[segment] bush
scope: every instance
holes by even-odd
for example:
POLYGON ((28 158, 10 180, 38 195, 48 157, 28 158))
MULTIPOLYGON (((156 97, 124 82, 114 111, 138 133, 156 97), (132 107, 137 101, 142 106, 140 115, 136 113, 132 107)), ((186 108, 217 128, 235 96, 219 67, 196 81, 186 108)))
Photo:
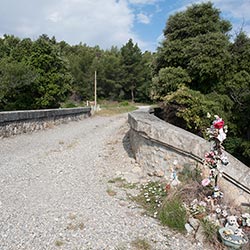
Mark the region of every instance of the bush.
POLYGON ((163 206, 161 208, 159 214, 159 218, 162 224, 167 226, 180 232, 184 232, 185 230, 186 216, 186 210, 180 197, 176 195, 175 195, 170 198, 172 199, 167 199, 163 206))
POLYGON ((218 242, 217 233, 218 235, 218 228, 219 230, 218 226, 217 226, 212 222, 207 219, 203 219, 202 221, 201 219, 201 224, 203 231, 203 233, 207 241, 213 244, 216 244, 214 243, 218 242))

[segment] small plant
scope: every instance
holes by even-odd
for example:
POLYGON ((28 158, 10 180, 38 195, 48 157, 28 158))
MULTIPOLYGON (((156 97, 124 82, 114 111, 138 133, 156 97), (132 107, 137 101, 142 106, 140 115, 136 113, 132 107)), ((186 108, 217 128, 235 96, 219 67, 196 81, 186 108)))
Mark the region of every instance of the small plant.
POLYGON ((150 244, 144 239, 141 239, 137 238, 137 239, 131 242, 132 247, 136 250, 151 250, 152 248, 150 244))
POLYGON ((184 164, 182 171, 179 173, 179 177, 180 181, 186 183, 192 181, 196 181, 200 183, 201 181, 201 171, 196 165, 195 167, 189 164, 184 164))
POLYGON ((124 101, 120 103, 120 106, 129 106, 129 102, 128 101, 124 101))
POLYGON ((161 208, 159 212, 159 218, 162 224, 167 226, 180 232, 184 232, 185 230, 186 216, 186 210, 180 197, 176 195, 175 195, 168 199, 166 200, 164 204, 161 208))
POLYGON ((106 191, 107 192, 109 196, 115 196, 117 194, 116 191, 112 190, 109 186, 106 191))
POLYGON ((140 191, 139 195, 135 197, 133 197, 133 200, 140 204, 147 212, 150 216, 158 217, 157 216, 159 208, 162 204, 163 200, 166 196, 165 186, 163 183, 157 182, 153 182, 149 181, 148 183, 142 185, 140 191))
POLYGON ((201 219, 201 224, 203 231, 203 233, 206 239, 209 243, 216 244, 214 243, 218 242, 217 235, 219 227, 216 225, 211 221, 207 219, 203 219, 202 221, 201 219))
POLYGON ((64 243, 60 240, 56 240, 55 243, 56 246, 59 247, 63 245, 64 243))
POLYGON ((84 229, 84 223, 82 222, 78 223, 69 223, 67 226, 67 230, 70 230, 75 231, 79 229, 82 230, 84 229))
POLYGON ((122 188, 129 189, 133 189, 137 187, 137 184, 133 183, 129 183, 124 179, 121 177, 116 177, 116 178, 109 180, 108 183, 111 183, 116 185, 117 187, 122 188))
POLYGON ((113 183, 122 182, 125 180, 121 177, 116 177, 108 181, 108 183, 113 183))
POLYGON ((137 109, 137 107, 132 104, 128 103, 130 102, 124 101, 126 102, 117 103, 119 102, 106 102, 102 104, 101 105, 101 111, 98 112, 98 115, 107 116, 117 115, 118 114, 130 112, 137 109))

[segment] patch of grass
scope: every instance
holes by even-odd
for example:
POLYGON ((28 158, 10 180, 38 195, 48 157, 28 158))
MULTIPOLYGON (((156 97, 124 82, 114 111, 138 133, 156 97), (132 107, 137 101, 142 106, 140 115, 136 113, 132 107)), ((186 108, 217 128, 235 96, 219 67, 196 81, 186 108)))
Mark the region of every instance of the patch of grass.
POLYGON ((60 240, 56 240, 55 243, 56 246, 59 247, 63 245, 64 243, 64 242, 60 240))
POLYGON ((126 250, 127 249, 125 245, 122 244, 116 247, 115 246, 115 250, 126 250))
POLYGON ((129 189, 133 189, 137 187, 137 184, 133 183, 128 183, 124 178, 120 177, 116 177, 108 181, 108 183, 111 183, 116 185, 117 187, 122 188, 129 189))
POLYGON ((119 114, 124 113, 130 112, 137 109, 137 108, 134 104, 127 102, 120 102, 122 103, 114 102, 102 102, 104 103, 100 104, 101 110, 96 114, 103 116, 110 116, 119 114))
POLYGON ((163 200, 166 196, 165 188, 165 184, 158 182, 151 182, 151 181, 147 183, 142 185, 140 191, 139 195, 132 197, 132 201, 133 200, 143 207, 146 211, 148 215, 156 217, 158 213, 158 211, 162 204, 163 200))
POLYGON ((78 223, 69 223, 67 226, 67 230, 77 231, 78 229, 83 230, 84 228, 84 223, 82 222, 78 223))
POLYGON ((202 178, 201 177, 201 170, 197 167, 199 166, 195 166, 188 164, 184 164, 182 171, 180 172, 178 176, 180 181, 186 183, 190 181, 196 181, 200 183, 202 178))
POLYGON ((72 101, 68 101, 62 104, 61 105, 62 108, 73 108, 78 107, 78 104, 72 101))
POLYGON ((148 240, 138 238, 136 239, 135 240, 131 242, 132 247, 136 250, 151 250, 152 248, 152 246, 146 241, 148 240))
POLYGON ((206 239, 209 243, 214 244, 217 242, 219 243, 218 240, 218 231, 219 227, 212 222, 206 219, 202 219, 204 220, 201 220, 201 224, 203 231, 203 233, 206 239))
POLYGON ((67 145, 67 149, 71 149, 77 146, 78 142, 76 139, 75 141, 73 141, 67 145))
POLYGON ((121 177, 116 177, 108 181, 108 183, 113 183, 122 182, 125 180, 121 177))
POLYGON ((181 196, 179 196, 175 194, 170 199, 166 199, 163 205, 160 209, 159 213, 159 217, 158 217, 162 224, 180 232, 184 232, 185 230, 186 216, 187 218, 186 211, 186 210, 180 197, 181 196))

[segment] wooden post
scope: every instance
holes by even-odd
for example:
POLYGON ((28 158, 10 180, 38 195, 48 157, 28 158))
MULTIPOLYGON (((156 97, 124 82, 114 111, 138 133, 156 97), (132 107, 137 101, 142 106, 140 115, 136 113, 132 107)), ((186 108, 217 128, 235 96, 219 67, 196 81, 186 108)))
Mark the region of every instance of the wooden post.
POLYGON ((96 112, 97 106, 97 73, 95 70, 94 88, 94 108, 96 112))

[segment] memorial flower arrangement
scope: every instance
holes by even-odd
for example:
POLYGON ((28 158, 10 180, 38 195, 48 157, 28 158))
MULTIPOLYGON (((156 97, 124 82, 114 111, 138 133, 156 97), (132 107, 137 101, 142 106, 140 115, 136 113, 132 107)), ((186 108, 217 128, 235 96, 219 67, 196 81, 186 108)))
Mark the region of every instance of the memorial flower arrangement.
POLYGON ((222 197, 223 196, 222 192, 220 192, 218 185, 218 179, 222 174, 222 170, 223 166, 225 166, 229 163, 227 158, 224 152, 224 148, 222 145, 223 142, 226 138, 227 128, 223 119, 217 115, 215 115, 215 120, 214 120, 209 128, 207 128, 207 134, 211 143, 211 150, 205 154, 204 164, 210 168, 210 173, 208 177, 202 180, 202 185, 205 186, 212 185, 214 190, 213 195, 214 198, 222 197))

